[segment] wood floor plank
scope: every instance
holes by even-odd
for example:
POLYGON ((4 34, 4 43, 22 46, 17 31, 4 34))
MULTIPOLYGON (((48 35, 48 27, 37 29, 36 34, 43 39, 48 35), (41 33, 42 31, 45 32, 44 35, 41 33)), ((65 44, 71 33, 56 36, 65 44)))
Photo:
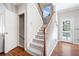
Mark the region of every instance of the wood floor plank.
POLYGON ((58 42, 57 46, 56 47, 52 53, 51 56, 79 56, 79 45, 69 43, 65 42, 58 42))
MULTIPOLYGON (((79 45, 72 44, 64 42, 59 42, 54 50, 51 55, 52 56, 79 56, 79 45)), ((6 53, 0 53, 0 56, 33 56, 31 54, 27 53, 24 49, 20 47, 16 47, 16 48, 5 54, 6 53)))
POLYGON ((0 56, 33 56, 31 54, 27 53, 24 49, 20 47, 17 47, 15 48, 9 52, 5 54, 6 53, 0 53, 0 56))

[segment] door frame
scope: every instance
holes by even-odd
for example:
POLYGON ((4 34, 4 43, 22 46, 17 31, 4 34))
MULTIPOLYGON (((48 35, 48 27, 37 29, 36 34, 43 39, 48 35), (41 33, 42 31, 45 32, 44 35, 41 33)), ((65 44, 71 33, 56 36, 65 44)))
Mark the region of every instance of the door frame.
MULTIPOLYGON (((62 39, 61 41, 64 41, 65 42, 73 43, 73 26, 72 25, 73 24, 73 21, 71 21, 71 19, 74 19, 70 16, 68 18, 70 18, 70 31, 69 32, 70 32, 70 39, 71 39, 71 41, 68 41, 66 40, 67 41, 63 40, 63 38, 62 39)), ((63 29, 63 21, 62 21, 62 29, 63 29)), ((64 31, 62 31, 62 36, 64 31)), ((63 36, 62 37, 63 37, 63 36)))
POLYGON ((18 12, 18 18, 17 23, 18 21, 17 26, 18 24, 17 30, 17 34, 18 38, 17 36, 18 42, 18 47, 19 45, 19 15, 25 14, 24 15, 24 50, 27 50, 27 28, 26 30, 27 26, 27 22, 26 15, 26 10, 21 10, 23 11, 18 12))

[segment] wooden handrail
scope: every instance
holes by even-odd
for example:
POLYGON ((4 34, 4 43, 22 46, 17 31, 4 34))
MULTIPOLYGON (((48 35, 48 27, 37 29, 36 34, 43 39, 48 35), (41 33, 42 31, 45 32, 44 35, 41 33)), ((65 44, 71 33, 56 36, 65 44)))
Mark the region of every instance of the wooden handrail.
POLYGON ((46 32, 45 31, 51 21, 51 19, 54 13, 55 13, 54 11, 49 19, 50 19, 50 20, 44 29, 44 56, 46 56, 46 32))
POLYGON ((45 33, 45 29, 44 27, 44 56, 46 56, 46 40, 45 39, 46 39, 45 35, 46 37, 45 33))
MULTIPOLYGON (((46 56, 46 48, 45 44, 46 46, 45 41, 45 28, 43 32, 44 32, 44 50, 43 55, 46 56)), ((42 15, 41 18, 42 16, 42 21, 43 19, 43 13, 39 3, 38 4, 38 5, 42 15)))
POLYGON ((51 17, 50 15, 49 21, 46 27, 45 26, 45 30, 47 28, 49 23, 50 23, 52 17, 55 13, 55 11, 53 11, 51 17))
POLYGON ((43 20, 43 13, 39 3, 38 2, 38 6, 39 12, 43 20))

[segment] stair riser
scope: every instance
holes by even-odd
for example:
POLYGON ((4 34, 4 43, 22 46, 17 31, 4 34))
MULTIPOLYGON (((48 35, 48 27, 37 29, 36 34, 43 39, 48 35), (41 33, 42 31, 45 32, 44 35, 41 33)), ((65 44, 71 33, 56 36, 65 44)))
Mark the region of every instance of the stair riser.
POLYGON ((42 32, 38 32, 37 35, 44 35, 44 33, 42 32))
POLYGON ((44 28, 42 26, 40 30, 44 30, 44 28))
POLYGON ((31 53, 37 56, 42 56, 44 51, 44 46, 43 48, 44 44, 44 40, 43 42, 44 38, 44 29, 46 26, 46 24, 43 24, 43 25, 40 29, 36 36, 34 37, 37 39, 33 39, 32 43, 33 42, 32 44, 31 42, 29 49, 31 53))
POLYGON ((40 29, 39 31, 44 31, 44 29, 40 29))
POLYGON ((44 39, 35 38, 38 40, 42 40, 43 42, 44 39))
POLYGON ((29 50, 30 54, 31 52, 33 56, 42 56, 44 54, 40 53, 42 54, 36 54, 39 52, 35 53, 34 51, 29 50))
POLYGON ((44 37, 44 34, 40 35, 41 34, 39 34, 35 36, 44 37))
POLYGON ((42 41, 38 39, 36 40, 34 40, 32 41, 40 44, 44 44, 44 41, 42 41))
POLYGON ((42 53, 44 49, 44 48, 40 46, 36 45, 38 46, 31 44, 30 43, 30 47, 33 48, 40 50, 42 53))
POLYGON ((43 26, 40 28, 45 28, 47 26, 43 26))
POLYGON ((40 31, 37 33, 44 33, 44 31, 40 31))
POLYGON ((36 38, 40 39, 44 39, 44 36, 37 36, 36 34, 36 38))
POLYGON ((43 26, 40 28, 45 28, 47 26, 43 26))
POLYGON ((41 27, 41 30, 44 30, 44 27, 41 27))

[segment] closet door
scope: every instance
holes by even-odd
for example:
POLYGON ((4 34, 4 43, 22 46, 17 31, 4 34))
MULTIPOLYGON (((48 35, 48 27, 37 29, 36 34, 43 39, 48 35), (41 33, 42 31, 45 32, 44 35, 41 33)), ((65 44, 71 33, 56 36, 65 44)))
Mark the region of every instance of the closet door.
POLYGON ((5 13, 5 53, 6 53, 13 49, 17 47, 17 15, 15 13, 8 10, 6 10, 5 13))

